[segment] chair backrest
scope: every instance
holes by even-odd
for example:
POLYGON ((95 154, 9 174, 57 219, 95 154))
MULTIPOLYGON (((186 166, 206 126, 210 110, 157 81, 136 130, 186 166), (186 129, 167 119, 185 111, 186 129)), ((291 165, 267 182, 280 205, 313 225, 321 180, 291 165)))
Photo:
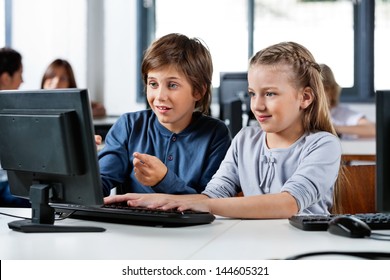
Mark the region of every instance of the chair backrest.
POLYGON ((346 180, 340 187, 335 195, 337 195, 336 201, 339 206, 334 208, 331 212, 335 214, 345 214, 368 213, 372 213, 376 212, 375 199, 375 164, 361 164, 353 165, 345 164, 342 158, 342 167, 345 174, 346 180))

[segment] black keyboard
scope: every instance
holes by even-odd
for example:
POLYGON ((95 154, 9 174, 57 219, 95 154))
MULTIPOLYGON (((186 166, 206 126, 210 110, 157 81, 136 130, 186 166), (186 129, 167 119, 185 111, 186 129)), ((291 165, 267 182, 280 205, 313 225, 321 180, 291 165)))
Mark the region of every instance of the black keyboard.
POLYGON ((61 213, 68 216, 71 213, 69 217, 72 218, 105 222, 127 224, 167 227, 179 227, 212 223, 215 219, 215 216, 210 213, 206 212, 191 211, 187 210, 185 211, 169 210, 151 209, 139 207, 132 207, 125 205, 118 204, 108 205, 104 205, 100 207, 94 207, 75 205, 54 205, 57 213, 61 213))
MULTIPOLYGON (((331 220, 337 216, 341 216, 341 214, 332 214, 328 215, 298 215, 292 216, 289 220, 290 224, 302 230, 309 231, 326 231, 328 228, 328 224, 331 220)), ((355 214, 353 215, 368 224, 372 230, 390 230, 390 213, 364 213, 362 214, 355 214)), ((351 214, 346 215, 351 217, 351 214)), ((342 215, 345 216, 345 214, 342 215)))

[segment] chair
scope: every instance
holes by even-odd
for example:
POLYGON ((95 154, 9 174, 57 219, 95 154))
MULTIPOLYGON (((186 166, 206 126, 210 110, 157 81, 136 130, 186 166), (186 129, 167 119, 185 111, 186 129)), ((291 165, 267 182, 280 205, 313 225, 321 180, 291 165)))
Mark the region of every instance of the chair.
MULTIPOLYGON (((343 158, 342 156, 342 169, 345 174, 345 182, 342 183, 336 192, 335 205, 331 212, 334 214, 345 214, 368 213, 376 213, 375 200, 375 188, 376 168, 375 164, 362 164, 350 165, 348 160, 350 156, 343 158)), ((367 157, 361 159, 357 158, 353 158, 354 161, 359 160, 367 161, 367 157)))
POLYGON ((371 163, 375 164, 376 158, 376 156, 375 155, 367 154, 343 154, 342 157, 341 163, 346 165, 359 164, 359 165, 363 163, 371 163))

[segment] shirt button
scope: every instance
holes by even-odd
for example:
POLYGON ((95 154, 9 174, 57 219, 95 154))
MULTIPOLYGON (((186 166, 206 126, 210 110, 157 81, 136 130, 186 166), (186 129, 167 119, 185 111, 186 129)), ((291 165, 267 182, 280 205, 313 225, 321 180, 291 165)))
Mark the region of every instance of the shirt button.
POLYGON ((177 140, 176 136, 173 136, 172 139, 173 143, 174 142, 177 140))
POLYGON ((169 155, 168 158, 169 161, 172 161, 173 160, 173 156, 171 155, 169 155))

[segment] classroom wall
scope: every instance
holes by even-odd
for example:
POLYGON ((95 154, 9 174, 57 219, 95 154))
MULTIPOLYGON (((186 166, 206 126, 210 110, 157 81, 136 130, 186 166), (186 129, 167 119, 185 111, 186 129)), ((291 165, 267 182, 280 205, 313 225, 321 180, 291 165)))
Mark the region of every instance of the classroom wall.
POLYGON ((136 38, 136 1, 117 0, 115 1, 104 1, 105 17, 104 26, 105 30, 104 49, 104 104, 109 115, 118 115, 124 112, 133 111, 145 108, 145 104, 136 103, 136 85, 135 80, 140 74, 136 72, 136 41, 133 39, 136 38))

